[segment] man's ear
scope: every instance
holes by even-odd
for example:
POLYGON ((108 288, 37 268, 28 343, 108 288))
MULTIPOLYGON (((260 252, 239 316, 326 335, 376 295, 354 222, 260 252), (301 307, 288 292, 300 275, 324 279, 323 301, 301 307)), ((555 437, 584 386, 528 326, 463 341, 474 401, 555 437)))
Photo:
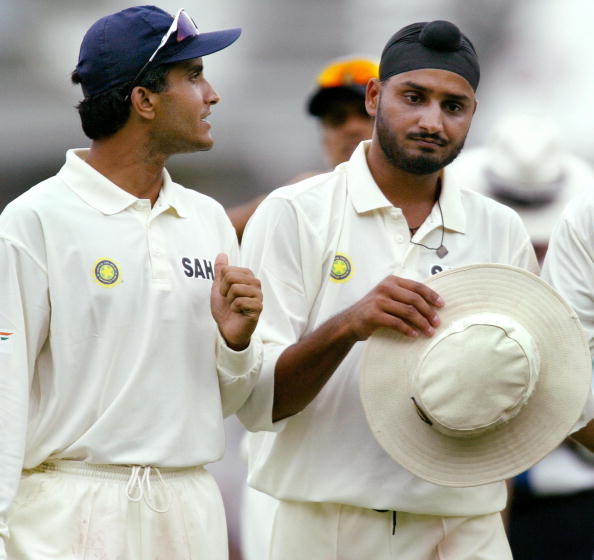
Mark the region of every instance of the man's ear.
POLYGON ((155 104, 157 100, 157 94, 142 86, 135 86, 130 95, 130 99, 132 110, 136 112, 140 117, 151 121, 155 115, 155 104))
POLYGON ((377 113, 377 108, 379 104, 379 100, 381 92, 382 84, 377 78, 373 78, 368 81, 366 88, 365 103, 366 110, 371 117, 375 117, 377 113))

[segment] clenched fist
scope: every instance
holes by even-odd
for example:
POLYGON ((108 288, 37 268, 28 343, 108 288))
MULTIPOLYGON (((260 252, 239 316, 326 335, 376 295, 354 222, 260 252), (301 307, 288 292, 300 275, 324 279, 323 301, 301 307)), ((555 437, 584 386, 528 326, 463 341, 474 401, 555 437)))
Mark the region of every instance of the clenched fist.
POLYGON ((211 312, 228 347, 237 351, 244 349, 249 345, 251 336, 255 329, 263 306, 263 300, 260 282, 249 269, 230 265, 226 254, 220 253, 215 259, 215 277, 211 292, 211 312))

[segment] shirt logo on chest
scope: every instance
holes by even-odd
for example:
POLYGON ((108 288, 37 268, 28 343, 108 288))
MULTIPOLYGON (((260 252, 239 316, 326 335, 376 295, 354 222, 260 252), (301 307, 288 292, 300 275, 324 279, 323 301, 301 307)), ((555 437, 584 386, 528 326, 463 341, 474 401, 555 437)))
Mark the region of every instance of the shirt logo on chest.
POLYGON ((209 260, 205 259, 182 257, 181 262, 185 275, 190 278, 198 278, 214 280, 214 270, 212 262, 209 260))
POLYGON ((339 283, 348 281, 352 276, 354 269, 352 263, 347 255, 340 253, 336 253, 331 267, 330 276, 331 281, 339 283))
POLYGON ((96 281, 101 285, 107 287, 111 287, 119 284, 122 280, 119 268, 115 262, 108 259, 102 258, 96 262, 93 268, 93 274, 96 281))

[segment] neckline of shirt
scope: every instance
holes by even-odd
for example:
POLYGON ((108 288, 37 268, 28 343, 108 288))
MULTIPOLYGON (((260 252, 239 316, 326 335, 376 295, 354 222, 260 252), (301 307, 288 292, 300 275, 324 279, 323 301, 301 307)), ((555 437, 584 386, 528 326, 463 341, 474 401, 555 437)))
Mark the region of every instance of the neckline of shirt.
MULTIPOLYGON (((360 143, 353 153, 346 168, 347 188, 355 209, 359 214, 380 209, 393 207, 376 183, 369 169, 366 156, 371 140, 367 140, 360 143)), ((443 174, 441 192, 439 200, 444 218, 444 228, 465 234, 466 224, 466 218, 460 191, 456 184, 448 180, 448 172, 446 167, 443 174)))
MULTIPOLYGON (((57 174, 67 185, 70 189, 89 205, 107 215, 112 215, 123 211, 141 200, 118 186, 84 161, 90 149, 83 148, 67 150, 66 162, 57 174)), ((163 168, 163 184, 157 202, 164 206, 165 211, 172 207, 176 215, 182 218, 188 216, 179 201, 176 191, 178 187, 172 180, 167 170, 163 168)))

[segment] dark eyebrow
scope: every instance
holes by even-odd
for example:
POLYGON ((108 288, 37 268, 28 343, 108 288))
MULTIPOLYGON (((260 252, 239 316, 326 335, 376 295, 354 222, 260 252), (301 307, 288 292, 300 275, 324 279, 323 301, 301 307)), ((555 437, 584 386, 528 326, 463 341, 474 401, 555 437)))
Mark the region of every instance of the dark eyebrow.
POLYGON ((405 81, 403 85, 428 93, 432 91, 431 89, 416 83, 412 81, 405 81))
POLYGON ((190 72, 203 72, 204 68, 203 64, 201 63, 197 63, 190 65, 190 66, 188 70, 190 72))
MULTIPOLYGON (((431 93, 432 91, 431 89, 416 83, 412 81, 406 81, 403 85, 407 86, 422 92, 427 93, 431 93)), ((470 102, 470 98, 466 95, 461 94, 447 93, 446 97, 453 100, 470 102)))
POLYGON ((203 72, 204 68, 203 63, 200 61, 184 61, 183 64, 185 67, 186 73, 191 74, 189 73, 203 72))

